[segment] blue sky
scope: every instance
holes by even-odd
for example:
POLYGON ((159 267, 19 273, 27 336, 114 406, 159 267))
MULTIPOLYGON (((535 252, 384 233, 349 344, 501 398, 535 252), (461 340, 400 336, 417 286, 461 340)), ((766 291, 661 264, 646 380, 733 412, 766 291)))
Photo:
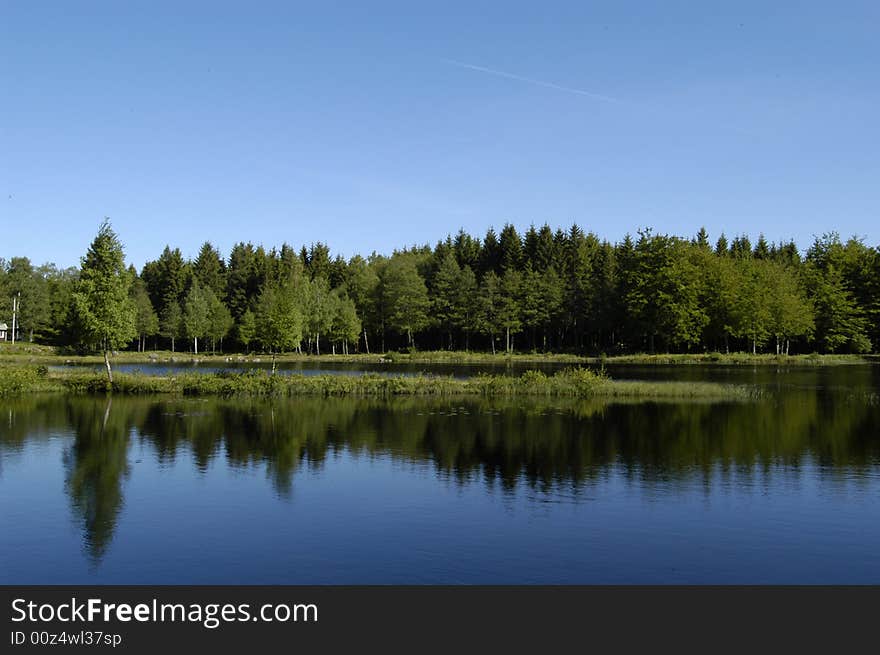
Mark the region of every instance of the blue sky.
POLYGON ((482 236, 488 226, 577 223, 613 241, 643 226, 690 236, 704 224, 711 234, 764 233, 771 240, 795 238, 804 248, 814 235, 831 230, 880 242, 880 112, 880 4, 873 2, 635 2, 167 3, 153 2, 6 2, 0 10, 0 258, 24 253, 38 263, 76 264, 105 216, 109 216, 138 268, 170 242, 192 257, 205 239, 227 251, 239 239, 271 245, 325 242, 345 256, 437 240, 461 227, 482 236))

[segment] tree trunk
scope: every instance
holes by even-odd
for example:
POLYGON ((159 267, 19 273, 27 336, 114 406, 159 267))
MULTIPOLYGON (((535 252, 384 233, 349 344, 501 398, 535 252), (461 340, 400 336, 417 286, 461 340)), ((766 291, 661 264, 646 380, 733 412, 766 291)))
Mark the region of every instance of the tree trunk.
POLYGON ((198 341, 197 337, 194 337, 194 354, 198 355, 198 341))
POLYGON ((364 332, 364 336, 365 348, 366 352, 369 356, 370 353, 368 341, 367 332, 366 328, 364 326, 363 334, 364 332))
POLYGON ((113 380, 112 371, 109 356, 109 350, 104 349, 104 360, 109 382, 112 386, 113 380))
POLYGON ((276 354, 273 350, 272 357, 272 375, 274 376, 276 373, 277 362, 276 359, 276 354))
POLYGON ((316 350, 316 354, 320 356, 320 334, 316 332, 315 338, 316 350))
POLYGON ((510 330, 508 326, 506 329, 506 353, 508 353, 509 355, 510 349, 510 330))
POLYGON ((175 351, 175 338, 173 335, 171 338, 172 353, 176 352, 175 351))
POLYGON ((493 333, 490 337, 491 344, 492 350, 492 354, 495 355, 496 353, 494 335, 493 333))

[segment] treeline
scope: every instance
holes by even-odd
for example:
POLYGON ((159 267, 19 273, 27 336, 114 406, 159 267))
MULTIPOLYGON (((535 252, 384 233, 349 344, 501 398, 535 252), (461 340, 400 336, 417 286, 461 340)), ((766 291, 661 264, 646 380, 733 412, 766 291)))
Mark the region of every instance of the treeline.
MULTIPOLYGON (((644 231, 613 244, 574 225, 568 231, 531 227, 523 236, 510 224, 497 233, 491 228, 482 239, 461 231, 436 244, 345 260, 321 242, 296 250, 287 244, 271 249, 239 242, 226 257, 206 242, 195 259, 187 260, 178 248, 168 247, 139 272, 129 267, 129 295, 136 322, 131 349, 246 350, 257 348, 268 352, 370 352, 409 348, 600 353, 729 351, 863 353, 880 343, 880 251, 854 238, 844 242, 834 233, 817 238, 803 255, 794 242, 769 244, 762 236, 753 244, 746 235, 712 242, 704 229, 691 239, 644 231)), ((94 348, 82 338, 73 304, 80 270, 34 265, 24 256, 0 262, 0 318, 10 324, 12 296, 20 293, 19 335, 26 339, 78 349, 94 348)))

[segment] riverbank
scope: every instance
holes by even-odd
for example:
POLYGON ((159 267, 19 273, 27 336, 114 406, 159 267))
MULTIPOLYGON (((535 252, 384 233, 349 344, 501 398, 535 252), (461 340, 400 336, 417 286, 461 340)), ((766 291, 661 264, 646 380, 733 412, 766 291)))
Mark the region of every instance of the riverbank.
POLYGON ((716 399, 745 400, 758 397, 759 392, 752 387, 698 382, 663 382, 617 381, 589 369, 571 368, 549 375, 536 371, 529 371, 518 377, 499 375, 480 375, 464 379, 442 376, 327 375, 272 375, 264 371, 237 373, 191 373, 169 376, 153 376, 141 374, 115 374, 112 386, 102 374, 71 371, 50 371, 43 365, 37 366, 0 366, 0 397, 43 392, 58 392, 92 394, 169 394, 187 396, 255 396, 278 397, 305 395, 336 396, 453 396, 457 395, 508 396, 543 396, 589 398, 678 399, 716 399))
MULTIPOLYGON (((408 353, 389 352, 385 353, 337 355, 331 354, 316 355, 289 353, 275 356, 278 363, 315 362, 328 363, 397 364, 476 364, 499 365, 511 364, 632 365, 712 365, 825 366, 873 363, 880 362, 879 355, 813 354, 786 355, 738 353, 662 354, 638 354, 597 357, 560 353, 490 353, 463 351, 427 351, 408 353)), ((263 353, 233 354, 159 351, 137 352, 121 351, 113 356, 112 362, 123 364, 181 363, 232 364, 271 364, 272 355, 263 353)), ((74 365, 104 364, 101 355, 76 355, 60 353, 52 347, 26 343, 14 344, 0 343, 0 363, 15 364, 74 365)))

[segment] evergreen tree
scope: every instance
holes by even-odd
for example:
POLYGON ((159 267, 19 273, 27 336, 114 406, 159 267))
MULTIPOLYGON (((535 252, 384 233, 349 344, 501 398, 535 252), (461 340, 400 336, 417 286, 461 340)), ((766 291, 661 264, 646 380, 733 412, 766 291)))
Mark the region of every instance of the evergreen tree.
POLYGON ((208 289, 217 297, 225 296, 226 286, 226 266, 218 250, 209 242, 205 242, 202 246, 198 256, 192 265, 193 273, 203 288, 208 289))
POLYGON ((702 250, 707 251, 711 250, 708 233, 705 227, 701 227, 694 240, 694 244, 702 250))
POLYGON ((480 262, 480 273, 484 275, 491 271, 497 273, 501 272, 501 249, 494 229, 490 227, 487 232, 483 241, 480 262))
POLYGON ((763 234, 761 233, 752 253, 754 258, 762 260, 766 260, 770 258, 770 248, 763 234))
POLYGON ((537 271, 542 272, 552 265, 555 265, 557 258, 557 251, 554 240, 552 231, 549 225, 545 223, 540 229, 538 233, 538 237, 533 265, 537 271))
POLYGON ((463 229, 460 229, 453 241, 453 250, 458 263, 461 268, 468 266, 474 271, 480 269, 481 247, 479 240, 466 233, 463 229))
POLYGON ((261 288, 260 267, 257 261, 258 254, 252 244, 240 242, 234 246, 230 254, 227 274, 226 303, 234 319, 238 320, 248 308, 252 311, 261 288))

